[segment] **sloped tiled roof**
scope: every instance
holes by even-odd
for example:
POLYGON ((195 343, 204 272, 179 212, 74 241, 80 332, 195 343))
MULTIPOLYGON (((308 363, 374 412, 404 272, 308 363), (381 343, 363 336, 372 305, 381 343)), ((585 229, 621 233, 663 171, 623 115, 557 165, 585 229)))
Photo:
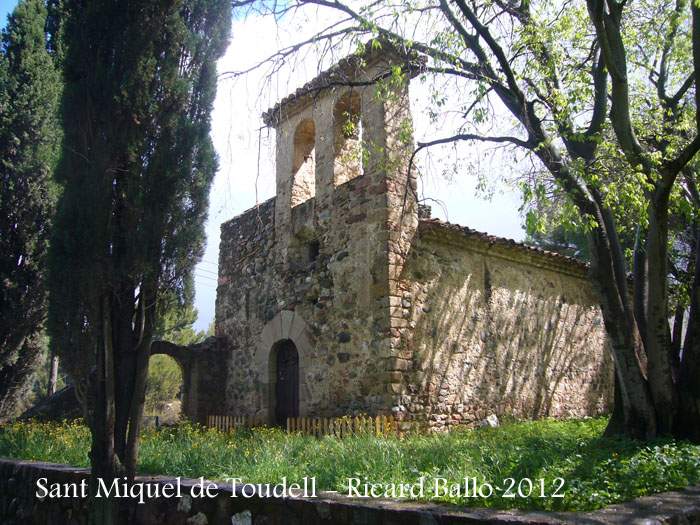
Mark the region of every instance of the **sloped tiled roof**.
POLYGON ((559 271, 577 276, 584 276, 589 268, 587 263, 578 259, 506 238, 492 235, 463 226, 443 221, 438 219, 431 218, 419 220, 419 232, 424 233, 456 237, 467 242, 476 243, 484 247, 484 251, 497 251, 502 255, 509 253, 513 255, 513 259, 524 260, 537 266, 550 268, 559 271))
POLYGON ((390 64, 401 64, 409 75, 413 77, 419 73, 425 62, 425 58, 419 56, 416 52, 401 48, 384 39, 373 39, 366 43, 362 54, 354 54, 344 58, 281 100, 262 114, 263 121, 266 125, 274 127, 279 123, 283 108, 288 114, 293 112, 293 107, 305 104, 321 91, 334 86, 350 85, 354 82, 360 82, 373 80, 369 78, 363 78, 362 74, 370 64, 379 62, 382 58, 390 64))

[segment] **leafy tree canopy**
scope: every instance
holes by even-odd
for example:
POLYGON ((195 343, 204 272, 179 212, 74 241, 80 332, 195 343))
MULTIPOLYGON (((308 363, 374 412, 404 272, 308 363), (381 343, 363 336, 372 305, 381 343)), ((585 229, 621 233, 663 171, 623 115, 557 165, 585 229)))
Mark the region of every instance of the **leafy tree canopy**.
POLYGON ((30 378, 40 360, 45 344, 43 329, 46 312, 45 266, 51 222, 57 191, 50 178, 57 159, 60 130, 58 122, 58 102, 61 91, 60 77, 46 45, 45 30, 47 11, 42 0, 21 0, 10 16, 0 42, 0 421, 15 414, 18 403, 30 385, 30 378))

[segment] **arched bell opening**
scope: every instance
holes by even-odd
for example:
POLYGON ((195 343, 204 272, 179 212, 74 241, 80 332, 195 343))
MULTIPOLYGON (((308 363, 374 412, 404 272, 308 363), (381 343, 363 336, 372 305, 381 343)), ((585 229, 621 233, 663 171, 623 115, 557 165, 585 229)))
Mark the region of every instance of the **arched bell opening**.
POLYGON ((334 142, 334 185, 338 186, 354 178, 364 175, 364 162, 362 118, 361 111, 361 99, 359 93, 353 91, 349 91, 338 99, 333 112, 334 142))
POLYGON ((315 125, 312 119, 307 119, 298 124, 294 134, 293 145, 292 174, 291 205, 292 208, 307 201, 315 196, 315 125))

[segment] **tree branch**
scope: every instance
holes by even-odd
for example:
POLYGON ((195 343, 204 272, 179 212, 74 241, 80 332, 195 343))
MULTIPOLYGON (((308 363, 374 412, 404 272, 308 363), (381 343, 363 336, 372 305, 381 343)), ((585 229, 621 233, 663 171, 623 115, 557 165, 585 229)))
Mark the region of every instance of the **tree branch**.
POLYGON ((594 97, 593 114, 588 128, 585 133, 586 137, 589 139, 598 134, 601 130, 606 118, 608 96, 607 98, 608 73, 606 69, 604 59, 600 50, 598 50, 598 57, 594 64, 592 73, 594 85, 594 97))
POLYGON ((632 166, 642 166, 647 175, 651 174, 652 168, 650 160, 644 153, 631 124, 629 90, 627 75, 627 64, 626 53, 620 29, 620 23, 624 2, 619 3, 609 0, 587 0, 588 11, 596 32, 597 38, 600 44, 603 57, 612 82, 610 118, 616 135, 625 155, 632 166))
POLYGON ((259 68, 268 63, 278 60, 283 60, 299 51, 303 47, 326 40, 329 40, 339 36, 343 36, 354 32, 358 33, 367 32, 359 27, 353 26, 329 33, 324 32, 328 30, 348 21, 350 19, 345 19, 330 26, 308 39, 294 44, 279 50, 250 67, 239 71, 226 71, 222 72, 217 76, 220 78, 233 78, 247 74, 259 68))
POLYGON ((415 163, 415 158, 420 151, 437 145, 453 143, 464 141, 475 141, 497 143, 510 143, 524 148, 531 149, 532 145, 526 141, 513 136, 498 136, 492 137, 475 134, 467 134, 461 133, 450 136, 425 142, 417 142, 417 146, 414 150, 410 158, 408 165, 408 174, 410 174, 415 163))
POLYGON ((679 88, 675 95, 667 99, 669 107, 673 109, 677 106, 680 101, 687 92, 693 85, 696 78, 695 71, 688 76, 684 82, 679 88))
POLYGON ((687 4, 687 0, 677 0, 669 21, 669 29, 664 36, 664 41, 662 47, 661 58, 659 62, 658 79, 656 83, 658 98, 664 103, 668 104, 670 100, 666 92, 666 84, 668 80, 668 60, 674 45, 677 33, 679 20, 682 12, 687 4))
MULTIPOLYGON (((517 82, 515 76, 502 48, 496 41, 486 26, 479 21, 475 14, 463 0, 454 0, 463 14, 480 37, 484 40, 495 57, 503 74, 505 75, 508 86, 513 96, 523 105, 526 99, 517 82)), ((481 52, 486 60, 485 53, 481 52)), ((478 57, 481 63, 482 58, 478 57)), ((446 1, 441 0, 441 3, 446 1)))
POLYGON ((431 147, 437 145, 462 141, 476 141, 498 143, 511 143, 518 146, 529 149, 533 147, 533 144, 526 140, 511 136, 486 136, 475 134, 458 134, 451 136, 424 142, 418 142, 417 145, 416 152, 428 147, 431 147))
POLYGON ((373 30, 392 41, 402 43, 408 47, 424 54, 436 60, 442 61, 479 76, 483 75, 476 64, 467 61, 458 56, 446 52, 424 43, 414 41, 408 42, 400 35, 394 32, 378 26, 345 4, 336 0, 300 0, 300 4, 309 4, 318 5, 334 9, 343 12, 353 19, 360 23, 362 28, 367 28, 367 31, 373 30))
POLYGON ((700 7, 695 0, 691 0, 692 27, 692 46, 694 73, 695 94, 696 128, 697 133, 700 134, 700 82, 698 82, 698 78, 700 75, 700 7))
POLYGON ((698 151, 700 151, 700 133, 689 143, 683 148, 676 158, 666 164, 666 167, 663 182, 664 186, 669 186, 669 190, 679 172, 691 161, 698 151))

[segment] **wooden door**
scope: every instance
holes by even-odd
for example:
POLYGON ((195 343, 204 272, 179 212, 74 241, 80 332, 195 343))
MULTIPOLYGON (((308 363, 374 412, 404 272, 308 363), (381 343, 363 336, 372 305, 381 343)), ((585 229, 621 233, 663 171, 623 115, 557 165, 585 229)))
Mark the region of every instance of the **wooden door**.
POLYGON ((285 427, 287 418, 299 416, 299 360, 297 351, 294 343, 290 340, 279 342, 276 359, 275 420, 278 425, 285 427))

